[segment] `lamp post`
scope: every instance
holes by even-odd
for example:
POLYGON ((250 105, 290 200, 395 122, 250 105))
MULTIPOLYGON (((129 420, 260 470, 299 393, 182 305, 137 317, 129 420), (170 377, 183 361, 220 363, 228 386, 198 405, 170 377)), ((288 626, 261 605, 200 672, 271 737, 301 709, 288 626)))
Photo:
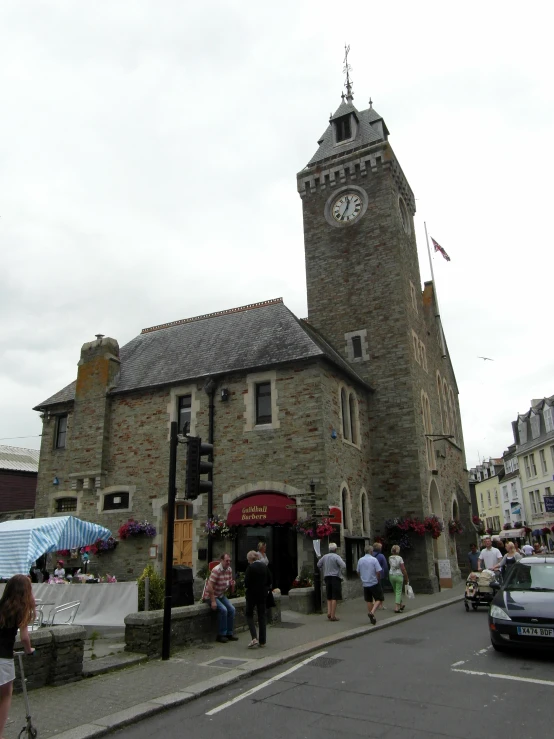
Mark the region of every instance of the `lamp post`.
MULTIPOLYGON (((322 612, 321 583, 321 574, 318 565, 318 557, 314 548, 313 555, 313 562, 314 602, 314 611, 318 614, 322 612)), ((315 494, 315 482, 312 478, 309 485, 312 495, 315 494)), ((315 495, 313 501, 314 520, 315 520, 317 507, 315 501, 315 495)))

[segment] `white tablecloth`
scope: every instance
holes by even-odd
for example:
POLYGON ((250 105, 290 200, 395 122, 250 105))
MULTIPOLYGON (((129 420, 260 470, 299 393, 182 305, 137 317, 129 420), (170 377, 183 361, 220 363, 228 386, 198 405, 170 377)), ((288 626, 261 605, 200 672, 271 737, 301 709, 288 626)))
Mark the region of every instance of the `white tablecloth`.
MULTIPOLYGON (((124 616, 138 611, 138 589, 137 582, 121 582, 123 583, 73 584, 33 584, 33 591, 36 599, 40 599, 45 603, 52 603, 59 605, 73 601, 81 601, 74 623, 87 626, 107 626, 124 627, 124 616)), ((44 606, 45 620, 51 608, 44 606)), ((0 597, 4 589, 4 584, 0 584, 0 597)))

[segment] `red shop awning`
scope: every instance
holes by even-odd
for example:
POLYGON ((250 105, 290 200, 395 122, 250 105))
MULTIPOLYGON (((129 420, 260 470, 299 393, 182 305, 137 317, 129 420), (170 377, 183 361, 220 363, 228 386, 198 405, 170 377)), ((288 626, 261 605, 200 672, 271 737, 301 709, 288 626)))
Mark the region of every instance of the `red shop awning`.
POLYGON ((227 517, 227 525, 232 526, 246 526, 280 524, 293 524, 297 519, 297 512, 295 500, 286 496, 273 493, 260 493, 242 499, 234 503, 231 507, 227 517))

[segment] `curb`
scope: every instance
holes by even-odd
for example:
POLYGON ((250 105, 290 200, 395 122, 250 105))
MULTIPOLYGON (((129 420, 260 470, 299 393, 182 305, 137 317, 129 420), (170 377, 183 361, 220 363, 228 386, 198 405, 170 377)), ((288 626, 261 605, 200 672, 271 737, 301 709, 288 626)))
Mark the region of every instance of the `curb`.
POLYGON ((256 664, 243 669, 237 668, 208 680, 188 686, 184 690, 162 696, 98 719, 91 723, 81 725, 51 736, 50 739, 94 739, 102 737, 119 729, 169 709, 178 707, 234 683, 290 661, 307 655, 322 648, 382 630, 459 602, 464 599, 464 594, 412 611, 374 626, 362 626, 322 638, 317 640, 256 661, 256 664))

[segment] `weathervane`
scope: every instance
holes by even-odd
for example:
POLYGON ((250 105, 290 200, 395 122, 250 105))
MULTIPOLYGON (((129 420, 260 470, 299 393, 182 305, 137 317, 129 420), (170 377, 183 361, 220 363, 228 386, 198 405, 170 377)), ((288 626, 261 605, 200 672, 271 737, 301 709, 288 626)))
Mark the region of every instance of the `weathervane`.
MULTIPOLYGON (((348 62, 348 55, 350 50, 350 46, 345 44, 345 53, 343 71, 346 76, 345 87, 347 92, 346 95, 346 99, 348 103, 351 103, 353 99, 352 86, 352 82, 349 75, 350 71, 352 71, 352 67, 348 62)), ((344 99, 344 94, 342 95, 343 99, 344 99)))

